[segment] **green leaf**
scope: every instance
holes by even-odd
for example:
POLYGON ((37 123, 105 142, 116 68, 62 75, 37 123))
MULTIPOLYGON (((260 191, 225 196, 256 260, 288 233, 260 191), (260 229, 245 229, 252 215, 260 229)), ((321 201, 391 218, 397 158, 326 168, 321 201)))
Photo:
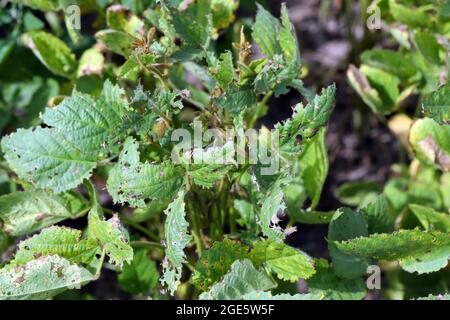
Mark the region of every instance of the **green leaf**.
POLYGON ((207 189, 211 188, 226 175, 231 168, 230 166, 222 165, 218 164, 202 165, 194 165, 189 166, 188 173, 194 183, 195 184, 203 188, 207 188, 207 189))
POLYGON ((234 140, 230 140, 221 145, 217 145, 214 143, 209 147, 202 149, 195 149, 192 156, 193 158, 193 164, 187 165, 187 173, 194 183, 204 188, 209 188, 213 187, 215 183, 223 178, 231 169, 233 163, 235 163, 234 157, 235 151, 234 140))
POLYGON ((261 291, 254 291, 243 296, 243 300, 321 300, 323 296, 322 294, 293 294, 295 295, 287 294, 278 294, 274 295, 273 296, 271 292, 261 291))
POLYGON ((77 289, 91 281, 95 280, 95 276, 85 269, 63 258, 54 255, 50 255, 34 259, 22 266, 7 266, 0 270, 0 300, 28 300, 33 299, 38 300, 42 300, 50 298, 69 289, 77 289))
POLYGON ((405 80, 411 77, 415 74, 416 70, 409 56, 396 51, 384 49, 372 49, 362 52, 361 59, 362 63, 371 67, 385 71, 387 73, 398 76, 400 78, 405 80))
POLYGON ((367 258, 373 258, 379 260, 399 260, 400 264, 404 270, 410 272, 427 273, 437 271, 443 268, 447 265, 450 254, 450 239, 449 234, 436 231, 425 232, 416 230, 402 230, 389 234, 377 234, 342 242, 335 242, 336 246, 345 253, 367 258))
POLYGON ((290 119, 281 124, 277 124, 275 127, 279 134, 280 141, 279 143, 281 150, 295 151, 298 150, 298 143, 297 143, 299 136, 303 139, 308 139, 315 135, 320 128, 326 126, 333 108, 336 89, 336 85, 332 85, 324 89, 323 88, 321 95, 318 95, 305 106, 301 102, 294 107, 294 114, 290 119))
POLYGON ((316 260, 316 274, 310 279, 307 282, 310 294, 321 295, 323 299, 336 300, 360 300, 365 296, 366 292, 365 284, 362 278, 350 279, 341 279, 334 273, 333 269, 325 259, 316 260))
POLYGON ((199 0, 194 2, 186 2, 183 7, 181 4, 178 9, 170 8, 171 17, 173 26, 178 34, 187 45, 206 49, 212 33, 212 22, 210 2, 209 0, 199 0))
POLYGON ((450 126, 446 125, 440 125, 432 119, 425 118, 416 121, 410 129, 409 140, 416 154, 416 157, 421 161, 428 164, 434 165, 444 171, 450 171, 450 126))
POLYGON ((271 59, 266 62, 253 81, 254 89, 257 94, 267 94, 272 91, 273 91, 276 97, 289 92, 288 86, 302 91, 303 87, 302 81, 298 79, 300 70, 300 61, 284 62, 282 55, 277 54, 271 59))
POLYGON ((204 252, 196 265, 195 270, 191 278, 191 282, 204 291, 207 291, 212 285, 220 280, 225 274, 229 272, 232 264, 237 260, 248 258, 247 248, 240 244, 227 239, 214 243, 212 247, 204 252))
POLYGON ((24 43, 32 50, 35 55, 49 70, 58 75, 69 78, 72 78, 77 68, 77 62, 74 54, 63 41, 48 33, 43 31, 32 31, 24 34, 24 43))
POLYGON ((227 91, 223 92, 220 96, 213 99, 213 103, 225 111, 230 113, 234 115, 237 115, 247 108, 251 107, 257 103, 256 96, 252 88, 247 86, 237 87, 232 85, 227 91))
POLYGON ((340 186, 338 192, 338 199, 342 202, 347 205, 354 206, 362 205, 371 201, 376 198, 380 190, 378 183, 370 181, 355 181, 351 182, 345 183, 340 186))
POLYGON ((361 72, 366 76, 371 86, 377 91, 378 95, 382 101, 382 106, 376 111, 386 114, 392 112, 396 104, 400 94, 399 87, 399 79, 395 76, 380 69, 374 68, 364 65, 360 67, 361 72))
POLYGON ((119 274, 118 279, 120 286, 129 293, 134 294, 140 294, 147 295, 158 286, 159 273, 155 262, 147 257, 147 250, 138 250, 135 254, 131 263, 125 263, 122 272, 119 274))
POLYGON ((280 242, 275 242, 271 240, 267 240, 265 241, 260 241, 253 244, 254 247, 250 254, 250 258, 257 267, 264 265, 267 269, 276 274, 279 279, 292 282, 297 282, 300 278, 307 279, 314 275, 315 271, 313 262, 311 258, 303 252, 280 242))
POLYGON ((397 0, 389 0, 390 13, 398 22, 403 23, 411 27, 427 27, 430 23, 429 14, 418 8, 412 8, 399 4, 397 0))
POLYGON ((300 64, 300 54, 298 41, 297 39, 294 25, 291 23, 286 5, 286 3, 282 3, 281 8, 281 17, 282 27, 279 33, 279 43, 282 51, 285 57, 286 61, 291 62, 295 62, 300 64))
POLYGON ((22 265, 40 256, 51 255, 57 255, 70 261, 79 264, 84 264, 89 265, 95 259, 95 255, 98 253, 99 249, 95 241, 88 239, 81 240, 81 231, 64 227, 53 226, 42 230, 39 234, 38 234, 21 242, 18 247, 19 248, 14 257, 13 263, 20 265, 22 265))
POLYGON ((396 212, 390 203, 386 195, 380 195, 372 201, 368 203, 360 209, 361 214, 366 218, 368 226, 368 230, 369 234, 378 233, 383 233, 390 232, 394 231, 396 215, 396 212))
POLYGON ((75 194, 69 193, 64 193, 60 195, 56 195, 40 190, 32 190, 28 191, 18 192, 0 196, 0 219, 3 223, 3 229, 9 234, 13 236, 22 236, 67 219, 74 219, 79 217, 86 213, 89 207, 87 201, 75 194))
POLYGON ((439 11, 440 15, 446 17, 450 17, 450 1, 446 0, 442 0, 441 2, 440 0, 440 6, 439 11))
POLYGON ((15 46, 16 46, 17 38, 18 38, 20 34, 18 30, 15 30, 10 33, 6 39, 4 39, 0 40, 0 66, 5 62, 12 52, 15 46))
MULTIPOLYGON (((75 23, 73 21, 73 14, 77 14, 77 12, 67 10, 67 8, 69 4, 64 4, 64 20, 67 31, 71 40, 74 44, 77 44, 81 37, 81 34, 75 23)), ((61 3, 65 1, 61 0, 61 3)))
POLYGON ((353 89, 357 92, 364 102, 366 104, 370 107, 373 112, 377 113, 384 109, 383 102, 380 97, 377 91, 372 87, 367 78, 362 72, 353 65, 351 65, 347 71, 347 77, 353 89))
POLYGON ((139 73, 141 69, 141 66, 136 58, 132 57, 130 57, 120 68, 118 72, 118 77, 123 78, 129 80, 135 80, 138 76, 139 73))
POLYGON ((25 30, 28 31, 43 29, 45 26, 45 24, 31 12, 29 11, 28 11, 24 14, 23 18, 23 22, 25 30))
POLYGON ((130 13, 129 9, 127 7, 120 5, 112 5, 107 9, 106 14, 106 18, 108 26, 112 29, 125 32, 135 37, 139 37, 144 30, 144 23, 136 16, 130 13))
POLYGON ((235 0, 211 0, 212 23, 215 29, 222 29, 228 27, 235 19, 235 12, 239 5, 239 1, 235 0))
POLYGON ((272 225, 273 221, 277 221, 277 214, 280 210, 284 210, 286 207, 283 197, 284 198, 283 186, 288 183, 288 179, 284 178, 279 178, 267 192, 262 203, 259 215, 259 219, 261 228, 264 235, 270 239, 280 241, 284 239, 285 235, 282 230, 278 225, 272 225))
POLYGON ((441 178, 441 182, 439 187, 441 192, 440 192, 442 196, 443 200, 443 204, 444 208, 450 208, 450 172, 442 174, 441 178))
POLYGON ((450 232, 450 215, 445 213, 438 212, 432 208, 414 204, 410 204, 409 207, 414 214, 418 219, 426 231, 434 230, 438 230, 444 232, 450 232))
POLYGON ((417 31, 414 37, 414 41, 419 51, 424 57, 428 62, 439 65, 441 61, 439 54, 441 47, 437 41, 436 37, 431 32, 427 32, 417 31))
POLYGON ((234 72, 233 57, 231 51, 226 52, 221 54, 220 59, 215 67, 210 67, 209 71, 212 77, 217 81, 221 88, 226 89, 231 83, 234 79, 235 75, 234 72))
POLYGON ((236 220, 240 225, 245 226, 248 231, 252 232, 257 233, 258 228, 256 220, 256 215, 254 206, 252 203, 245 200, 235 199, 234 202, 234 207, 240 215, 240 219, 236 220))
POLYGON ((76 92, 72 96, 65 99, 54 108, 47 108, 42 117, 43 120, 46 124, 55 128, 64 135, 66 140, 70 141, 73 145, 84 152, 88 153, 87 158, 100 158, 106 155, 110 145, 114 146, 123 134, 123 119, 128 109, 128 104, 124 96, 124 90, 117 86, 106 80, 104 84, 101 96, 96 98, 76 92))
POLYGON ((322 189, 328 172, 329 162, 328 164, 327 150, 325 144, 325 128, 322 128, 317 135, 316 135, 309 141, 299 159, 302 180, 306 191, 311 200, 310 208, 315 208, 319 202, 322 189))
MULTIPOLYGON (((38 118, 40 114, 45 108, 50 100, 59 93, 60 88, 59 84, 55 79, 49 78, 45 79, 35 75, 33 77, 26 80, 17 79, 17 82, 4 82, 2 86, 2 92, 3 98, 6 104, 13 108, 8 108, 10 116, 14 116, 14 113, 20 113, 20 125, 24 127, 29 127, 39 122, 38 118)), ((8 115, 4 116, 1 122, 7 120, 8 115)))
POLYGON ((124 32, 115 30, 107 29, 109 30, 104 30, 100 31, 95 34, 95 38, 99 41, 106 45, 109 50, 117 54, 127 57, 131 54, 132 50, 132 46, 135 39, 130 35, 124 32))
POLYGON ((184 183, 183 169, 168 163, 158 164, 143 163, 139 161, 138 143, 132 138, 128 138, 125 142, 124 147, 119 157, 119 162, 114 166, 110 172, 107 183, 107 189, 112 196, 114 201, 120 203, 128 202, 132 206, 141 207, 145 207, 145 199, 151 199, 155 200, 172 199, 184 183))
POLYGON ((60 7, 60 0, 12 0, 12 2, 18 3, 32 8, 44 11, 49 11, 58 10, 60 7))
POLYGON ((16 132, 8 136, 3 137, 2 142, 2 149, 11 168, 22 178, 27 180, 41 188, 49 188, 56 192, 62 192, 76 187, 85 179, 90 177, 93 169, 97 166, 96 159, 87 157, 86 154, 74 146, 71 142, 66 140, 63 134, 57 130, 50 128, 37 128, 33 129, 20 129, 16 132))
POLYGON ((104 158, 108 155, 111 148, 115 148, 119 139, 123 134, 123 117, 127 109, 127 102, 122 98, 123 90, 106 80, 103 88, 102 95, 96 99, 77 92, 53 108, 47 108, 42 117, 45 123, 50 127, 44 128, 22 129, 2 139, 2 149, 11 168, 22 178, 41 188, 49 188, 56 192, 62 192, 76 187, 85 179, 89 178, 98 161, 104 158))
POLYGON ((351 254, 347 254, 339 250, 334 243, 334 241, 342 241, 368 235, 367 223, 364 217, 360 214, 348 208, 344 208, 337 210, 330 224, 328 234, 328 246, 332 257, 333 265, 336 275, 343 278, 350 279, 366 274, 368 264, 367 260, 351 254))
POLYGON ((258 271, 252 264, 250 260, 246 259, 236 261, 232 264, 230 272, 223 277, 222 281, 212 286, 210 290, 200 295, 200 300, 237 300, 242 299, 247 294, 256 291, 262 291, 269 290, 276 287, 276 282, 272 279, 263 271, 258 271))
POLYGON ((84 51, 80 59, 77 71, 77 77, 92 75, 97 75, 101 76, 103 74, 105 61, 104 56, 98 48, 94 47, 84 51))
POLYGON ((426 116, 431 118, 440 124, 450 124, 450 84, 446 84, 430 95, 424 100, 422 105, 423 111, 426 116))
POLYGON ((257 4, 258 9, 256 19, 252 31, 252 36, 256 43, 263 53, 268 55, 270 59, 275 55, 281 53, 282 51, 278 38, 279 29, 281 28, 279 21, 274 17, 265 9, 261 5, 257 4))
POLYGON ((163 264, 163 275, 161 279, 161 283, 166 285, 171 294, 173 295, 179 285, 182 274, 182 266, 186 261, 186 257, 184 250, 192 240, 192 236, 188 232, 189 225, 185 219, 185 214, 184 191, 179 191, 177 197, 169 206, 165 211, 166 216, 165 227, 165 237, 166 255, 163 264))
POLYGON ((97 207, 94 207, 89 214, 88 225, 88 238, 96 241, 102 248, 109 257, 109 262, 121 268, 125 262, 131 263, 133 256, 133 250, 129 243, 129 236, 127 230, 122 225, 117 215, 115 215, 108 220, 104 219, 99 212, 97 207))

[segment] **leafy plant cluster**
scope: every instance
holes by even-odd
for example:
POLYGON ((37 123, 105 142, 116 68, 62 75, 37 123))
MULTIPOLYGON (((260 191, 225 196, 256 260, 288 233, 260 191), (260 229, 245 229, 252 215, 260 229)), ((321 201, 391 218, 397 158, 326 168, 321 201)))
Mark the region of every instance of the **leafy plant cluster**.
MULTIPOLYGON (((371 181, 359 181, 342 185, 339 194, 342 202, 357 206, 372 216, 369 220, 369 232, 387 232, 399 228, 410 229, 419 227, 430 233, 441 230, 448 240, 450 174, 450 87, 448 83, 449 73, 449 38, 450 14, 448 1, 390 1, 374 1, 373 5, 379 6, 386 23, 384 27, 390 35, 396 49, 371 49, 362 53, 360 67, 350 66, 347 75, 350 83, 365 103, 390 129, 397 136, 402 154, 402 162, 392 166, 393 175, 380 190, 379 184, 371 181), (384 222, 380 224, 379 214, 384 216, 384 222)), ((429 288, 435 291, 445 291, 448 284, 448 271, 435 272, 441 269, 436 256, 431 259, 400 260, 400 264, 404 270, 421 274, 436 273, 422 278, 393 272, 390 281, 394 287, 397 282, 407 287, 403 293, 393 289, 389 294, 393 297, 413 296, 425 293, 423 288, 411 284, 427 279, 429 288), (413 269, 408 265, 413 262, 413 269)), ((443 252, 442 269, 447 265, 448 254, 443 252)), ((428 247, 429 255, 440 254, 428 247)))
MULTIPOLYGON (((336 89, 334 84, 316 93, 301 82, 303 64, 295 31, 283 4, 279 20, 259 5, 255 21, 236 20, 237 0, 156 1, 147 7, 135 2, 83 1, 80 5, 83 19, 93 15, 96 30, 94 38, 73 27, 66 1, 19 0, 0 14, 0 24, 11 31, 0 47, 0 97, 1 129, 10 131, 0 140, 3 156, 0 172, 0 252, 4 252, 0 278, 0 299, 37 299, 70 297, 74 290, 98 279, 106 268, 117 272, 119 285, 127 293, 161 299, 169 297, 211 299, 363 299, 368 292, 365 281, 368 266, 376 261, 396 261, 408 275, 435 275, 436 286, 411 297, 445 294, 448 280, 450 183, 449 166, 448 86, 422 80, 435 72, 420 69, 402 82, 395 72, 389 76, 400 87, 426 94, 433 91, 423 104, 428 118, 415 121, 407 143, 417 156, 409 171, 403 164, 399 177, 388 182, 382 194, 369 182, 342 187, 340 196, 349 206, 360 205, 355 210, 348 207, 331 212, 316 211, 329 167, 324 133, 334 104, 336 89), (182 128, 192 132, 194 121, 201 122, 203 130, 214 127, 222 138, 204 142, 194 152, 214 161, 236 143, 226 139, 225 130, 231 127, 242 136, 246 129, 254 128, 267 111, 267 101, 296 89, 304 98, 293 107, 293 115, 270 130, 263 126, 258 132, 258 145, 270 147, 277 136, 279 167, 272 175, 261 174, 265 162, 225 163, 173 163, 173 133, 182 128), (327 240, 331 261, 315 258, 285 243, 286 236, 298 231, 294 224, 329 224, 327 240), (308 293, 297 294, 294 284, 301 279, 307 280, 308 293)), ((375 112, 381 108, 370 99, 381 96, 377 80, 362 66, 360 72, 353 67, 348 74, 355 87, 369 85, 371 98, 359 91, 375 112)), ((444 14, 424 27, 428 35, 446 34, 444 14)), ((435 68, 447 68, 445 50, 439 49, 435 68)), ((418 54, 427 66, 431 64, 420 50, 407 53, 392 51, 386 55, 418 54)), ((389 74, 379 63, 371 69, 389 74)), ((394 263, 386 263, 386 268, 399 271, 394 263)), ((237 151, 248 150, 248 140, 237 151)), ((401 4, 391 2, 391 12, 401 4)))

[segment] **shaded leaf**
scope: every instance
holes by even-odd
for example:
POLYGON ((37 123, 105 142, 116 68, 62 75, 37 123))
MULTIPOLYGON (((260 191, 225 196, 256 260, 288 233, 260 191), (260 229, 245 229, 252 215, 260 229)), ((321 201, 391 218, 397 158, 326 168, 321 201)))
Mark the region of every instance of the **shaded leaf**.
POLYGON ((89 207, 86 201, 81 197, 71 193, 65 193, 60 195, 56 195, 40 190, 31 190, 29 191, 17 192, 1 196, 0 199, 0 219, 3 223, 3 229, 9 234, 13 236, 22 236, 67 219, 75 219, 86 213, 89 207))
POLYGON ((326 146, 325 145, 325 130, 323 127, 317 135, 316 135, 309 141, 300 157, 300 168, 302 180, 306 191, 311 200, 310 208, 315 208, 319 202, 325 180, 328 173, 328 166, 329 166, 326 146))
POLYGON ((438 212, 432 208, 414 204, 410 204, 409 207, 418 219, 422 225, 427 231, 434 230, 438 230, 444 232, 450 232, 450 215, 445 213, 438 212))
POLYGON ((152 260, 148 258, 146 250, 138 250, 134 255, 133 260, 129 263, 125 263, 122 272, 119 274, 118 279, 120 286, 129 293, 134 294, 142 294, 146 295, 157 287, 159 277, 159 273, 156 267, 156 263, 152 260))
POLYGON ((200 300, 237 300, 242 299, 247 294, 256 291, 265 291, 274 288, 277 284, 263 271, 258 271, 252 264, 250 260, 246 259, 240 260, 234 262, 231 267, 231 271, 223 277, 222 281, 212 286, 210 290, 200 295, 200 300))
POLYGON ((348 208, 344 208, 337 210, 330 224, 328 232, 328 248, 329 248, 333 263, 333 267, 337 276, 344 278, 351 279, 366 274, 368 264, 367 260, 351 254, 347 254, 338 249, 334 243, 334 241, 342 241, 368 235, 367 227, 367 223, 364 217, 360 214, 348 208))
POLYGON ((366 292, 365 284, 362 278, 350 279, 341 279, 334 273, 333 269, 325 259, 320 259, 315 262, 317 272, 312 278, 307 281, 310 294, 321 295, 323 299, 330 300, 360 300, 365 296, 366 292))
POLYGON ((106 30, 102 30, 96 33, 95 36, 97 40, 105 44, 108 49, 113 52, 122 56, 127 57, 131 54, 134 38, 130 35, 124 32, 115 30, 108 29, 106 30))
POLYGON ((204 252, 196 265, 195 270, 191 278, 192 283, 206 292, 212 285, 220 280, 225 274, 229 272, 232 264, 237 260, 248 259, 247 248, 240 244, 227 239, 214 243, 212 247, 204 252))
POLYGON ((70 78, 73 77, 77 67, 77 63, 75 55, 65 43, 51 34, 43 31, 30 31, 24 35, 24 42, 33 52, 36 56, 49 70, 58 75, 70 78))
POLYGON ((385 195, 380 195, 360 209, 361 214, 366 218, 368 226, 368 230, 369 234, 378 233, 390 232, 394 231, 395 220, 396 218, 396 213, 394 209, 390 203, 385 195))
POLYGON ((450 239, 449 234, 436 231, 425 232, 417 230, 402 230, 389 234, 377 234, 342 242, 335 242, 336 246, 345 253, 367 258, 372 258, 380 260, 399 260, 403 269, 409 272, 427 273, 437 271, 445 267, 450 257, 450 239))
POLYGON ((300 278, 307 279, 314 275, 315 271, 313 262, 311 258, 303 252, 287 245, 283 243, 268 240, 264 241, 260 241, 253 244, 253 249, 250 254, 250 258, 256 267, 263 265, 269 270, 274 273, 282 280, 293 282, 298 281, 300 278))

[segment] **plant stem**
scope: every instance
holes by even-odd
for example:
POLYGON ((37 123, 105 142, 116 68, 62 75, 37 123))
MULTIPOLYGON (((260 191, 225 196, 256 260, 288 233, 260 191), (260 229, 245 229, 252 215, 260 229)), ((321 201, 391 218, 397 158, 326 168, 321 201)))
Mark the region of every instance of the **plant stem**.
POLYGON ((104 249, 103 248, 99 263, 97 267, 96 274, 95 272, 95 277, 93 277, 97 280, 100 277, 101 271, 104 261, 106 253, 106 250, 104 249))
POLYGON ((191 214, 191 221, 193 228, 193 234, 196 245, 197 253, 200 258, 203 252, 203 245, 200 228, 199 224, 199 220, 198 213, 196 209, 193 204, 195 202, 191 201, 190 200, 188 205, 190 210, 189 210, 191 214))
POLYGON ((351 58, 351 62, 355 63, 357 61, 358 57, 358 48, 357 41, 354 35, 353 28, 353 7, 352 0, 345 0, 345 13, 346 21, 347 35, 349 39, 351 46, 351 52, 350 56, 351 58))
POLYGON ((236 233, 237 229, 236 224, 236 218, 235 211, 233 207, 230 207, 229 212, 229 217, 230 233, 236 233))
POLYGON ((273 95, 273 91, 269 91, 263 98, 261 101, 262 104, 266 105, 269 100, 272 96, 273 95))

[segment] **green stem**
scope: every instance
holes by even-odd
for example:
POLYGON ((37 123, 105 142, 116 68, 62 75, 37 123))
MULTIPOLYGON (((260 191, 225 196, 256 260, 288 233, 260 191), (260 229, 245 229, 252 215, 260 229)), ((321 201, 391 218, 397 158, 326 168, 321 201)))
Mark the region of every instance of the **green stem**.
POLYGON ((229 214, 230 234, 231 233, 235 233, 237 232, 236 217, 234 208, 230 207, 229 214))
POLYGON ((218 240, 219 238, 218 232, 220 228, 219 226, 218 228, 218 223, 220 220, 220 216, 216 203, 212 203, 211 206, 211 213, 212 217, 210 225, 210 235, 213 240, 218 240))
POLYGON ((190 200, 188 205, 190 210, 189 210, 191 214, 191 221, 193 228, 193 234, 196 245, 198 255, 200 258, 203 252, 203 245, 200 228, 199 221, 198 213, 196 209, 193 204, 195 202, 190 200))
POLYGON ((96 280, 100 277, 101 271, 104 261, 106 254, 106 250, 104 249, 103 248, 99 263, 97 267, 97 268, 94 279, 96 280))
POLYGON ((357 61, 358 49, 357 41, 354 34, 353 29, 353 7, 352 0, 346 0, 345 3, 345 11, 346 21, 347 35, 349 39, 351 46, 351 62, 355 63, 357 61))
POLYGON ((264 97, 261 101, 262 104, 266 105, 269 100, 272 96, 273 95, 273 91, 269 91, 264 97))
POLYGON ((152 66, 146 66, 136 55, 136 60, 137 60, 141 67, 153 74, 160 82, 163 88, 165 89, 169 89, 168 85, 165 80, 163 75, 160 73, 158 69, 152 66))

